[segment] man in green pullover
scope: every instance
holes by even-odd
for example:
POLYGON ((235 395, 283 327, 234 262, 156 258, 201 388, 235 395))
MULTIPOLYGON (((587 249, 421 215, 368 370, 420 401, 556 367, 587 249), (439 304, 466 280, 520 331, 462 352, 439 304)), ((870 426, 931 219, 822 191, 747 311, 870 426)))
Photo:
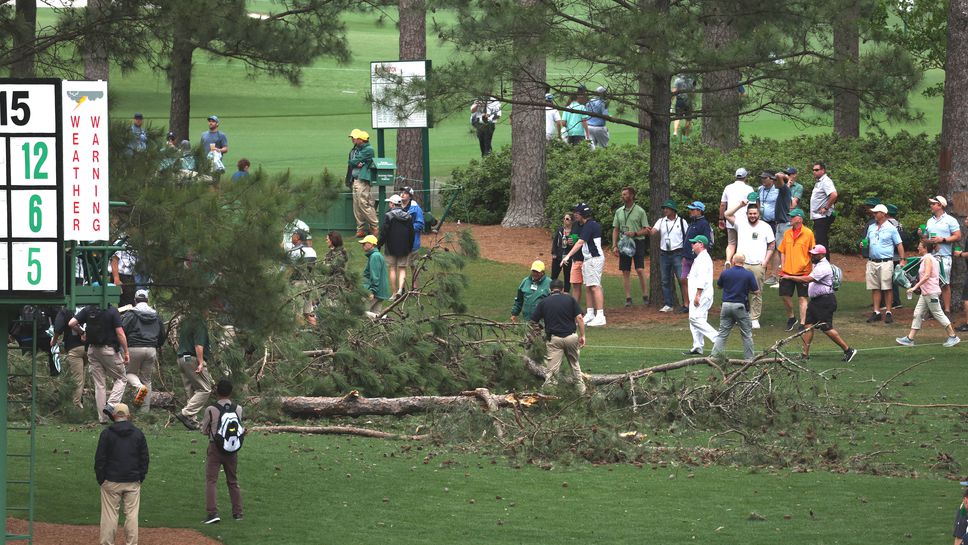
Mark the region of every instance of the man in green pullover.
POLYGON ((360 242, 367 257, 367 263, 362 274, 364 287, 369 293, 368 310, 376 315, 380 314, 383 301, 387 300, 390 294, 388 280, 388 272, 384 258, 377 248, 377 238, 372 235, 366 235, 360 242))
POLYGON ((511 322, 517 322, 517 317, 521 314, 522 310, 526 318, 530 318, 531 315, 538 302, 550 294, 550 289, 551 279, 545 273, 545 266, 542 261, 537 260, 532 263, 530 275, 524 278, 517 289, 515 300, 511 312, 511 322))

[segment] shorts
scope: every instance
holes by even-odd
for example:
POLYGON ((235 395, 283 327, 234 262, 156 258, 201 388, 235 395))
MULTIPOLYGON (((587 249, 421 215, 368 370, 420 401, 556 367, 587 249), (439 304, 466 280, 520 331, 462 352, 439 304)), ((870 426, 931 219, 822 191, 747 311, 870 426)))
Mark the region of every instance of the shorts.
POLYGON ((384 257, 387 267, 406 267, 409 265, 410 257, 409 255, 400 257, 400 256, 385 255, 384 257))
POLYGON ((808 287, 806 283, 790 280, 782 277, 779 281, 779 295, 782 297, 792 297, 795 291, 798 297, 808 297, 808 287))
POLYGON ((574 261, 570 264, 571 268, 569 280, 571 285, 578 284, 584 284, 583 271, 583 265, 584 261, 574 261))
POLYGON ((889 290, 892 288, 894 263, 890 261, 877 262, 868 260, 866 267, 866 289, 871 290, 889 290))
POLYGON ((635 255, 631 257, 621 253, 619 253, 619 271, 630 271, 633 263, 634 262, 635 269, 639 270, 644 269, 644 261, 646 242, 643 238, 642 240, 635 240, 635 255))
POLYGON ((776 224, 775 233, 776 242, 777 246, 782 242, 784 234, 791 228, 791 224, 788 222, 781 222, 776 224))
POLYGON ((737 243, 738 239, 737 232, 735 228, 731 228, 727 227, 726 231, 727 231, 727 244, 735 247, 737 243))
POLYGON ((822 322, 825 324, 816 328, 822 331, 828 331, 833 328, 833 315, 837 308, 837 303, 835 295, 831 294, 827 294, 810 299, 807 306, 806 315, 806 325, 814 325, 822 322))
POLYGON ((585 285, 590 287, 593 286, 601 286, 601 279, 604 266, 604 256, 599 256, 584 260, 582 270, 582 274, 585 285))
POLYGON ((950 285, 950 276, 952 265, 951 266, 952 260, 951 256, 939 256, 935 255, 934 258, 939 267, 939 283, 942 285, 950 285))
POLYGON ((683 98, 678 96, 675 101, 675 113, 678 115, 690 115, 692 112, 692 104, 690 99, 683 98))
MULTIPOLYGON (((682 279, 687 279, 693 265, 695 259, 691 259, 683 257, 681 264, 681 272, 679 278, 682 279)), ((692 308, 690 305, 690 309, 692 308)))

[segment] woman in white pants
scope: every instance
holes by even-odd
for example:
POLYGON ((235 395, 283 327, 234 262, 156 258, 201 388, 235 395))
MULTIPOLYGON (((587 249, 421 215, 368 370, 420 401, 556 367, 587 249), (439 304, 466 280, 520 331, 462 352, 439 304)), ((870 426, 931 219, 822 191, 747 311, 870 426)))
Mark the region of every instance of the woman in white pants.
POLYGON ((937 244, 922 239, 918 246, 918 252, 920 257, 919 280, 916 284, 907 290, 909 297, 916 289, 921 288, 921 295, 915 308, 911 328, 907 336, 895 339, 897 343, 906 346, 914 346, 914 339, 922 325, 923 316, 928 312, 932 314, 941 326, 945 328, 948 336, 942 346, 947 347, 952 347, 960 342, 950 321, 943 311, 941 304, 941 289, 939 281, 939 267, 932 255, 937 244))

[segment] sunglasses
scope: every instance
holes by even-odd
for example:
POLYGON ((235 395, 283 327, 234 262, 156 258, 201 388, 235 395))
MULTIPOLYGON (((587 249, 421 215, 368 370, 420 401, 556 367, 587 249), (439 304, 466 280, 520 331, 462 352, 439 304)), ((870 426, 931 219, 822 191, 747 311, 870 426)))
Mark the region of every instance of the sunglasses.
POLYGON ((816 172, 816 171, 820 171, 824 169, 818 168, 813 168, 812 170, 816 172))
POLYGON ((564 217, 563 220, 564 221, 572 221, 572 218, 568 217, 564 217))

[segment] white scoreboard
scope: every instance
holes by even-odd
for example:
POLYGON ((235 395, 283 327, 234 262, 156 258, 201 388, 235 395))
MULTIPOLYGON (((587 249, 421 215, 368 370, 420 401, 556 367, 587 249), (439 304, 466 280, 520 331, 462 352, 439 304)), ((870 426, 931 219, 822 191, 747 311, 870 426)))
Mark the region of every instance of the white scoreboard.
MULTIPOLYGON (((107 240, 107 107, 106 84, 102 82, 69 82, 53 79, 0 79, 0 300, 59 298, 63 296, 65 271, 65 219, 70 217, 67 202, 87 212, 93 207, 98 211, 97 217, 83 217, 87 225, 104 223, 102 235, 87 240, 107 240), (96 202, 76 203, 87 195, 83 191, 78 197, 78 180, 72 181, 72 195, 65 195, 65 178, 68 172, 83 173, 81 183, 90 178, 90 148, 83 165, 72 171, 68 169, 71 158, 65 152, 78 153, 77 135, 65 130, 65 119, 70 119, 68 109, 76 110, 98 93, 103 100, 97 106, 103 109, 103 160, 104 179, 96 190, 103 193, 96 202), (91 84, 87 97, 78 101, 61 93, 76 83, 91 84), (103 200, 103 216, 100 209, 103 200)), ((84 183, 82 190, 88 190, 90 184, 84 183)))

